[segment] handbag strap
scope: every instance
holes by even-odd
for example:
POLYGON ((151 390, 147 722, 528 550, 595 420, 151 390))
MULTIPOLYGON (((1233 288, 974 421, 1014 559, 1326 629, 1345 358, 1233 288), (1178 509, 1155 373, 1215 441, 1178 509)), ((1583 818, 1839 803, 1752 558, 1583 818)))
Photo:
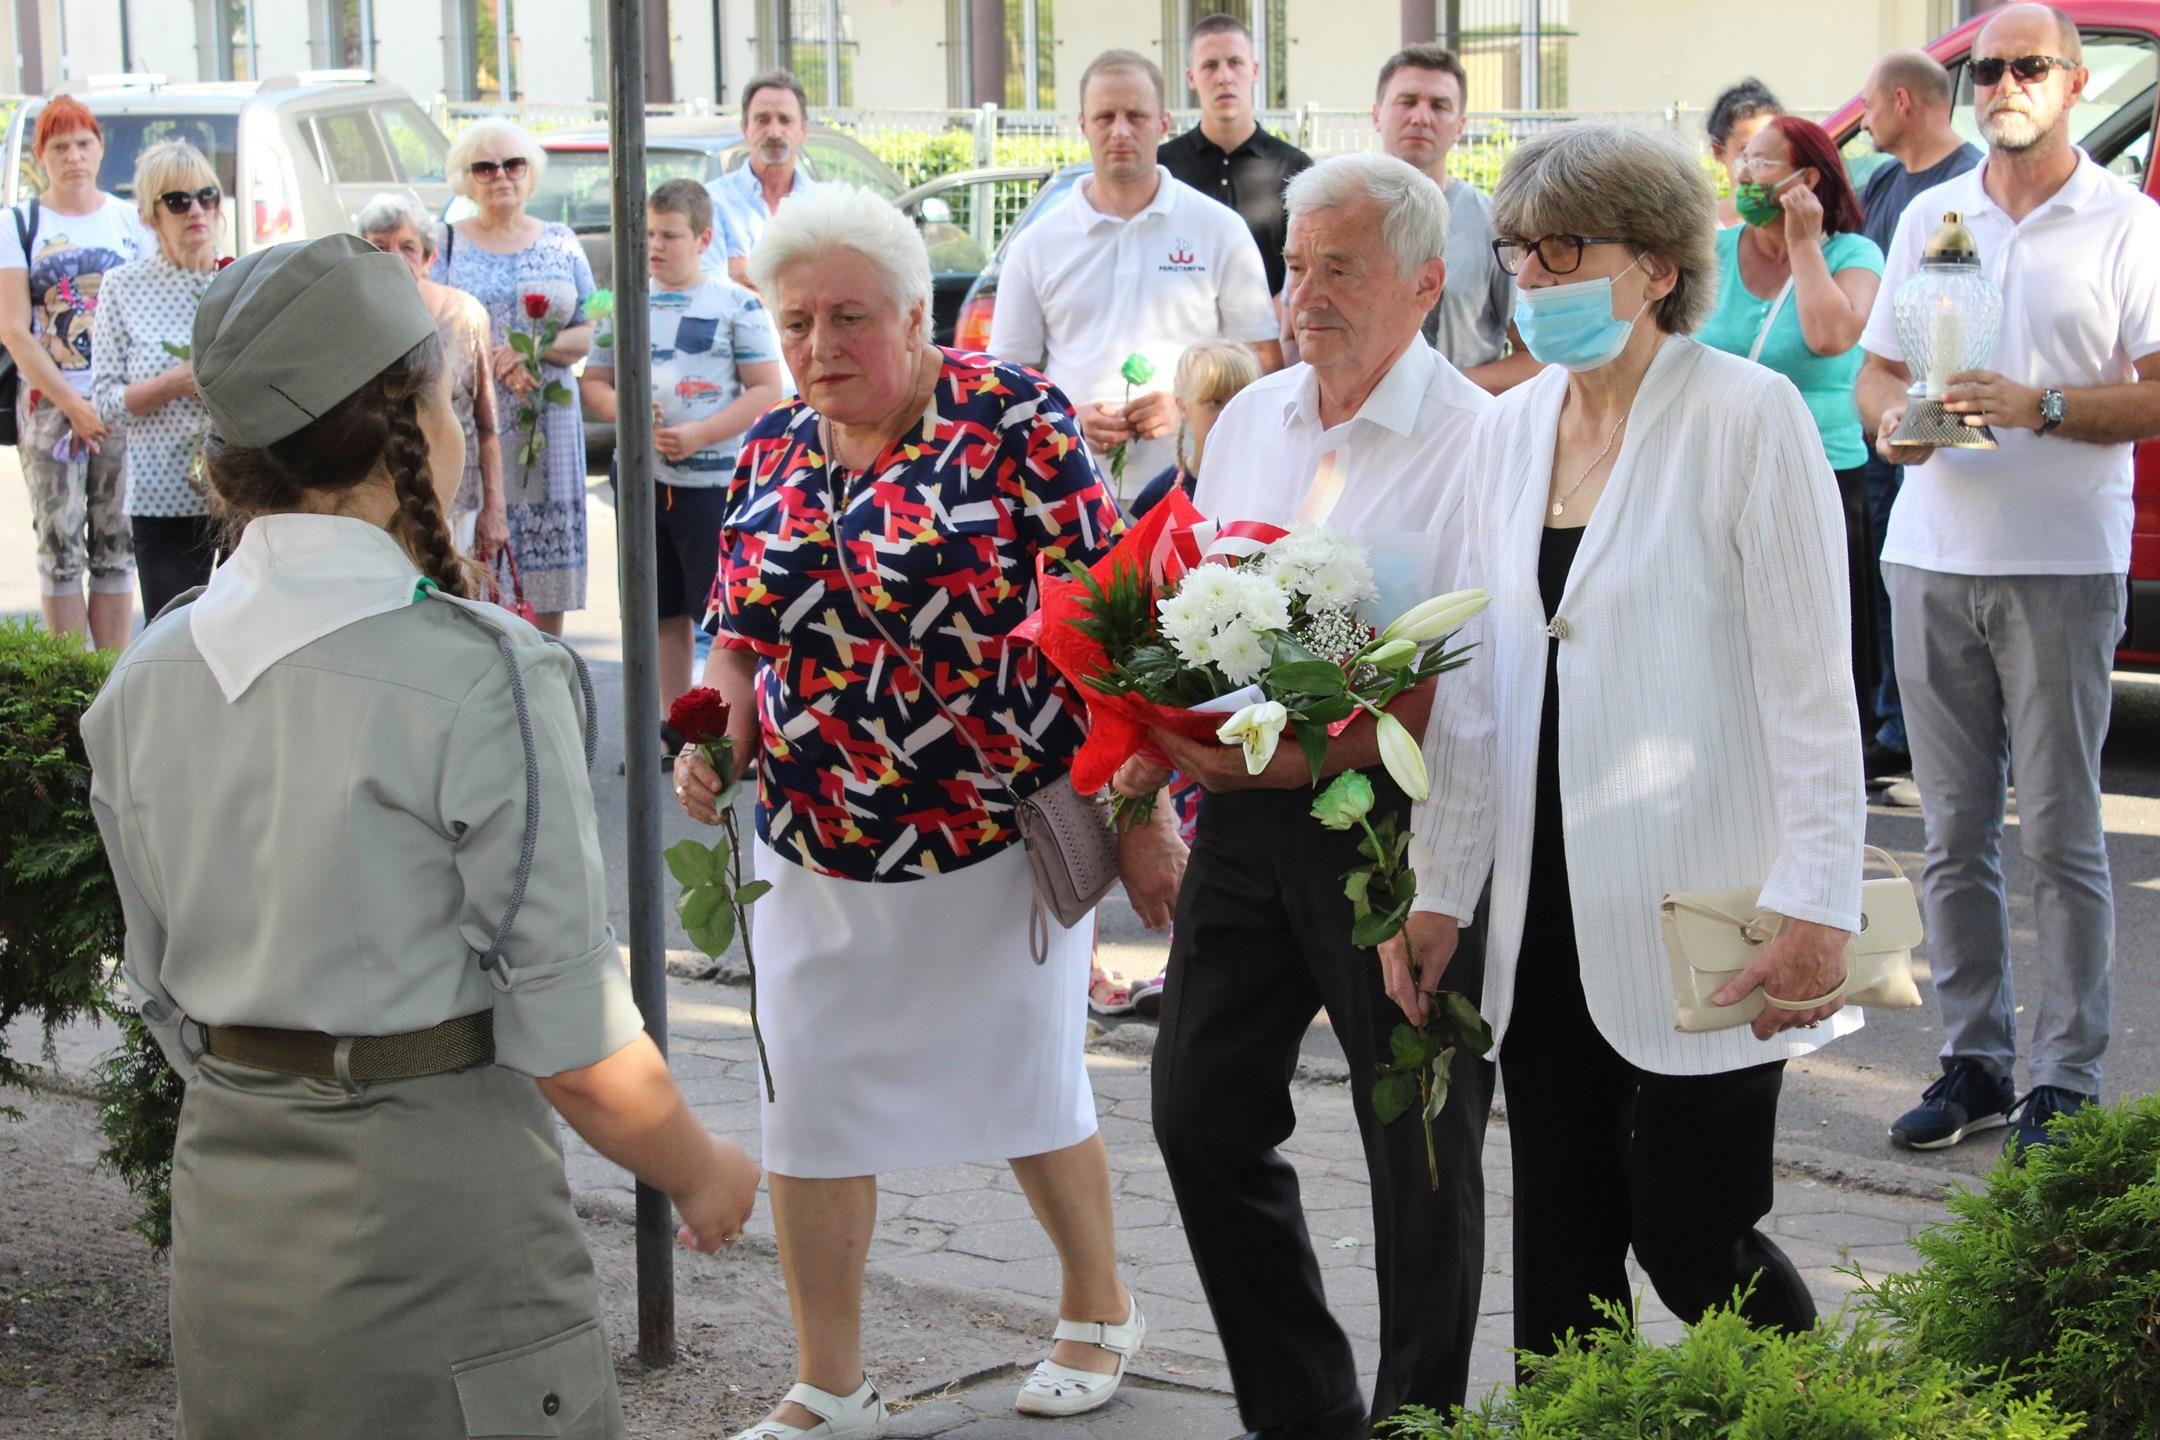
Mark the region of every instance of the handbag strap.
POLYGON ((1769 331, 1785 304, 1794 287, 1794 277, 1789 273, 1759 327, 1747 357, 1750 362, 1758 361, 1769 331))

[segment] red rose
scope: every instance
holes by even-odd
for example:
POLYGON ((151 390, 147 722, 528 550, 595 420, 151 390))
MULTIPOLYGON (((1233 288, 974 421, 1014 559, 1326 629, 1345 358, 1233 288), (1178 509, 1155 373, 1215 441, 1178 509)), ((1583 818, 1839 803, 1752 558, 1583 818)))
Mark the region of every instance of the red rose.
POLYGON ((543 320, 548 317, 549 301, 546 296, 538 293, 526 293, 523 298, 524 309, 528 317, 536 321, 543 320))
POLYGON ((228 257, 220 257, 216 263, 216 269, 221 271, 235 263, 236 257, 228 257))
POLYGON ((689 690, 674 702, 669 711, 668 724, 690 745, 716 744, 725 738, 730 716, 730 705, 716 689, 700 687, 689 690))

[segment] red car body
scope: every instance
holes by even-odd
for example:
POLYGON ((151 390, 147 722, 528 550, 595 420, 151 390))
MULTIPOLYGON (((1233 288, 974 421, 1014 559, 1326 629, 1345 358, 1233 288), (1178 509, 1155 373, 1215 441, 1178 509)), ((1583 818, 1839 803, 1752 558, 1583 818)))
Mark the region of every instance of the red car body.
MULTIPOLYGON (((2160 178, 2152 164, 2155 97, 2160 91, 2160 0, 2069 0, 2061 6, 2078 25, 2094 75, 2085 99, 2072 113, 2074 133, 2092 156, 2160 202, 2160 178)), ((2135 446, 2134 515, 2126 633, 2117 657, 2120 663, 2141 668, 2160 668, 2160 440, 2135 446)), ((1955 121, 1961 132, 1985 149, 1973 126, 1970 78, 1964 67, 1974 40, 1987 17, 1982 15, 1950 31, 1925 48, 1950 69, 1957 83, 1955 121)), ((1856 96, 1827 121, 1828 132, 1843 146, 1857 184, 1873 151, 1861 126, 1863 102, 1856 96)))

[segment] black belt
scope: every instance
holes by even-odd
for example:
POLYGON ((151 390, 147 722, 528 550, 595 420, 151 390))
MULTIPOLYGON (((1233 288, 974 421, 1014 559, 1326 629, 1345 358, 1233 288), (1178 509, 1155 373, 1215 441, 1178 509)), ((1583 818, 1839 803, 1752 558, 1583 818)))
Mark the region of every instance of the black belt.
POLYGON ((245 1066, 298 1077, 360 1082, 415 1078, 441 1074, 494 1062, 493 1014, 491 1010, 452 1019, 424 1030, 395 1035, 342 1038, 321 1033, 248 1026, 203 1026, 208 1055, 245 1066))

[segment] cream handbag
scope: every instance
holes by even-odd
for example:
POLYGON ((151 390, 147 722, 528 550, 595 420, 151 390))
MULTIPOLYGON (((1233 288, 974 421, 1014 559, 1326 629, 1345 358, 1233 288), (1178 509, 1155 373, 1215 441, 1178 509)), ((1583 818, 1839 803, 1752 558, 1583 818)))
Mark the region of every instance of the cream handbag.
POLYGON ((1714 1006, 1710 998, 1737 976, 1781 929, 1784 917, 1760 910, 1757 891, 1685 892, 1666 895, 1660 905, 1661 924, 1673 979, 1676 1029, 1697 1033, 1750 1023, 1767 1004, 1789 1010, 1811 1010, 1836 1000, 1865 1007, 1893 1009, 1917 1008, 1922 1002, 1913 974, 1912 952, 1924 936, 1916 891, 1892 855, 1871 845, 1865 853, 1890 868, 1892 876, 1863 882, 1861 928, 1846 947, 1846 979, 1830 993, 1814 997, 1773 997, 1760 988, 1734 1006, 1714 1006))

